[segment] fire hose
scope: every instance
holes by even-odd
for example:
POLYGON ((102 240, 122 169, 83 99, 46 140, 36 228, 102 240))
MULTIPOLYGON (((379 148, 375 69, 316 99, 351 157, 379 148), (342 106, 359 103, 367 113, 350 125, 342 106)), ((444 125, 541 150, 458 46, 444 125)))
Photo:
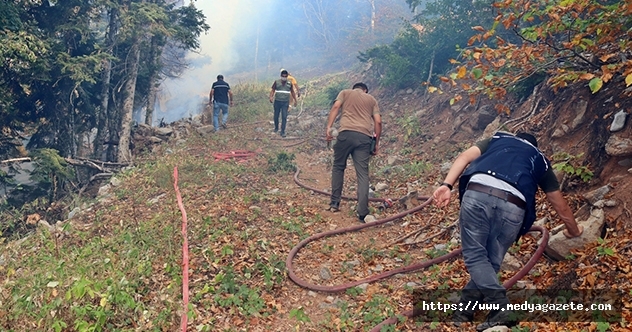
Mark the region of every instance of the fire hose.
POLYGON ((241 162, 243 162, 255 156, 256 152, 252 151, 242 150, 233 150, 231 151, 226 153, 222 153, 218 152, 212 153, 212 155, 215 159, 216 160, 235 160, 241 162))
MULTIPOLYGON (((289 277, 298 285, 307 289, 329 293, 339 292, 365 283, 369 283, 392 276, 393 275, 407 273, 426 268, 433 265, 456 257, 461 254, 462 248, 456 249, 448 253, 433 259, 414 264, 388 271, 359 280, 337 285, 329 286, 325 286, 313 284, 298 276, 294 273, 293 261, 300 249, 304 247, 309 243, 323 238, 345 233, 358 231, 362 229, 378 226, 404 217, 407 215, 420 211, 432 202, 432 197, 421 196, 418 198, 427 200, 419 206, 373 222, 318 233, 311 236, 298 243, 290 252, 286 260, 286 265, 289 277)), ((545 227, 538 226, 532 226, 530 231, 540 232, 543 239, 533 255, 521 270, 520 270, 512 277, 503 283, 503 287, 507 289, 511 288, 515 283, 526 275, 535 265, 537 261, 542 255, 548 242, 549 234, 545 227)), ((308 186, 299 180, 300 169, 298 167, 294 175, 294 182, 301 187, 324 195, 328 195, 331 193, 308 186)), ((399 321, 399 317, 391 317, 371 329, 372 332, 379 332, 382 327, 389 325, 395 324, 399 321)), ((413 310, 403 312, 399 316, 410 318, 420 315, 423 311, 416 306, 413 310)), ((383 202, 384 206, 388 206, 391 200, 382 198, 370 198, 369 201, 379 202, 383 202)), ((342 199, 355 200, 355 198, 343 195, 342 199)))

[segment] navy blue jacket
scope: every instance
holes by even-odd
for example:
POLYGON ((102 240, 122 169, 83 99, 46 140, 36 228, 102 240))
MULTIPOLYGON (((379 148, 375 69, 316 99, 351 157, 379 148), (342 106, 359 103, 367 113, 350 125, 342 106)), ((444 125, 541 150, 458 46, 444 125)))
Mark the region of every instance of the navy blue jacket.
POLYGON ((490 141, 487 149, 469 165, 460 178, 459 183, 459 192, 461 200, 472 175, 479 173, 484 173, 504 181, 522 193, 526 200, 526 211, 521 230, 519 235, 527 234, 536 217, 535 208, 535 195, 538 188, 538 184, 550 167, 550 162, 541 151, 525 140, 506 133, 496 133, 490 141))

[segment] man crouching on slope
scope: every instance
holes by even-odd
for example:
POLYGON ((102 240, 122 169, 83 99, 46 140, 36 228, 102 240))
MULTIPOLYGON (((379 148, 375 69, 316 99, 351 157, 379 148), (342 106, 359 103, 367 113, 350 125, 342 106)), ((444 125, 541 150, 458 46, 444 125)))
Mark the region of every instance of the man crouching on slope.
MULTIPOLYGON (((533 135, 526 133, 513 134, 498 132, 491 137, 478 142, 456 158, 443 183, 433 193, 435 204, 441 208, 450 202, 452 186, 460 175, 459 192, 461 200, 459 220, 464 261, 470 276, 470 280, 463 289, 460 301, 464 308, 469 303, 483 303, 498 304, 502 307, 510 303, 505 290, 496 276, 507 250, 518 237, 528 232, 536 218, 535 197, 538 186, 543 190, 547 198, 566 226, 563 234, 568 238, 581 236, 583 228, 578 226, 572 213, 559 188, 559 184, 553 172, 550 162, 538 148, 536 139, 533 135)), ((476 327, 478 332, 496 326, 511 326, 516 324, 512 312, 505 310, 492 310, 487 317, 486 321, 476 327)), ((455 312, 453 319, 456 325, 473 320, 474 310, 455 312)))

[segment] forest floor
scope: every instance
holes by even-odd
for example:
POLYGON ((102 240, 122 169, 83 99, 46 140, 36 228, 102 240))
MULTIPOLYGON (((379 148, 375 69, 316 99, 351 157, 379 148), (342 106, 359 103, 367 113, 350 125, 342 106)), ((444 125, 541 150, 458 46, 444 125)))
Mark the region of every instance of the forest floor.
MULTIPOLYGON (((178 331, 182 312, 182 219, 174 190, 174 168, 178 167, 178 182, 188 219, 189 281, 188 331, 367 331, 387 318, 412 308, 416 296, 460 289, 469 279, 462 259, 458 257, 412 273, 400 274, 338 293, 324 293, 300 287, 288 277, 285 262, 290 250, 304 238, 322 232, 357 225, 353 201, 344 201, 338 214, 326 211, 330 198, 295 184, 293 166, 300 168, 300 182, 323 191, 330 190, 331 154, 321 133, 325 119, 299 136, 290 122, 285 140, 272 132, 270 123, 231 124, 228 129, 204 137, 194 132, 183 141, 172 141, 137 157, 137 167, 120 173, 111 198, 100 201, 51 233, 41 229, 29 239, 4 245, 0 274, 0 328, 9 331, 82 331, 97 324, 102 331, 178 331), (240 161, 215 158, 231 151, 253 151, 252 157, 240 161)), ((297 276, 313 284, 334 286, 437 257, 458 247, 458 203, 455 198, 447 208, 426 207, 419 212, 379 226, 316 240, 301 250, 293 262, 297 276), (402 237, 418 234, 409 244, 402 237)), ((412 190, 428 197, 443 179, 439 169, 472 143, 481 133, 454 130, 450 112, 437 111, 420 96, 403 92, 392 96, 379 96, 384 116, 384 132, 380 154, 371 160, 371 185, 386 184, 387 188, 375 194, 396 200, 412 190), (419 122, 407 123, 407 118, 426 108, 419 122)), ((567 322, 532 320, 513 329, 520 331, 630 331, 630 304, 632 246, 629 235, 630 216, 625 203, 608 215, 608 232, 604 239, 574 253, 572 259, 558 262, 542 257, 521 283, 521 287, 543 289, 617 289, 622 291, 618 308, 623 317, 614 323, 585 316, 599 313, 572 313, 567 322)), ((474 323, 456 328, 445 318, 403 321, 387 330, 410 331, 471 331, 485 316, 479 312, 474 323)), ((537 248, 538 235, 527 235, 509 251, 523 266, 537 248)), ((379 220, 405 210, 399 203, 382 211, 379 203, 371 203, 373 213, 379 220)), ((344 195, 355 196, 355 173, 350 162, 345 177, 344 195)), ((584 205, 581 188, 565 195, 574 210, 584 205)), ((630 202, 630 188, 625 183, 613 194, 621 202, 630 202)), ((538 217, 552 217, 553 225, 560 223, 549 208, 542 208, 538 217)), ((624 176, 609 163, 601 174, 624 176)), ((557 141, 558 146, 577 144, 577 138, 569 136, 566 143, 557 141)), ((504 281, 515 273, 505 269, 499 275, 504 281)), ((537 206, 545 206, 541 195, 537 206)))

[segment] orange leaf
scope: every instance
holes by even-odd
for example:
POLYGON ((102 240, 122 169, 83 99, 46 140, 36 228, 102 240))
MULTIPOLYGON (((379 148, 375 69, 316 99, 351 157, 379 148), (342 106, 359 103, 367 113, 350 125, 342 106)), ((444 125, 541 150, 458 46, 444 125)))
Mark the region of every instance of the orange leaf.
POLYGON ((448 82, 451 80, 448 78, 443 76, 439 78, 441 79, 440 80, 444 82, 448 82))
POLYGON ((474 43, 478 38, 478 36, 476 35, 474 36, 472 36, 468 41, 467 45, 470 46, 474 44, 474 43))
POLYGON ((461 79, 461 78, 465 77, 465 76, 467 72, 467 68, 464 66, 462 66, 458 69, 457 78, 461 79))
POLYGON ((483 32, 486 30, 481 26, 475 26, 471 28, 473 29, 472 30, 483 32))
POLYGON ((618 54, 612 53, 610 54, 609 54, 602 56, 599 58, 602 62, 606 62, 607 61, 611 58, 617 55, 618 54))
POLYGON ((581 75, 580 74, 580 79, 586 80, 590 80, 595 77, 595 75, 591 73, 585 73, 581 75))
POLYGON ((587 282, 588 282, 590 286, 594 286, 596 279, 594 275, 592 274, 588 274, 590 275, 587 275, 585 279, 586 281, 587 282))

